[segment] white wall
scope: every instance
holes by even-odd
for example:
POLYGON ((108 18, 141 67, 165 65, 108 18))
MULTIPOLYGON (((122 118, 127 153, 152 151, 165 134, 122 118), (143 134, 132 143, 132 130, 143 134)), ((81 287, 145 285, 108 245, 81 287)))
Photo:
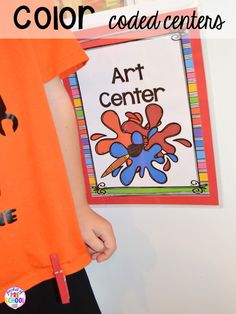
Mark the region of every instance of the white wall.
POLYGON ((236 99, 235 95, 236 45, 236 40, 209 39, 204 42, 204 52, 214 144, 221 207, 193 206, 164 206, 154 205, 92 206, 95 210, 113 223, 118 245, 118 249, 112 259, 102 264, 92 263, 88 268, 88 273, 103 314, 236 314, 236 200, 235 196, 236 156, 235 141, 232 136, 236 133, 236 99))

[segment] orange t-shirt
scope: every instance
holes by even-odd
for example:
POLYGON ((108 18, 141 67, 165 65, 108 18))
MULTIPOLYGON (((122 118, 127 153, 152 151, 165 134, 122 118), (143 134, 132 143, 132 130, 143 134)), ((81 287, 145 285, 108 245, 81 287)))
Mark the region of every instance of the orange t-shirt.
POLYGON ((0 184, 0 239, 1 243, 0 260, 0 302, 4 302, 4 295, 6 290, 11 287, 16 286, 26 290, 43 281, 53 277, 50 254, 57 253, 63 270, 65 274, 70 274, 79 270, 90 262, 90 257, 82 240, 67 176, 55 128, 45 93, 43 84, 57 75, 64 76, 84 65, 88 58, 76 40, 70 39, 39 39, 29 40, 25 39, 0 40, 0 184))

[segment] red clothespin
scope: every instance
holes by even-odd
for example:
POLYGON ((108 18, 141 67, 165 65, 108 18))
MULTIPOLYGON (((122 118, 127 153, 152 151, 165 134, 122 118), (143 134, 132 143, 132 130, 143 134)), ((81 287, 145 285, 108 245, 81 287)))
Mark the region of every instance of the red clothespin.
POLYGON ((70 297, 65 275, 64 275, 60 265, 59 258, 57 254, 51 254, 50 257, 53 270, 56 280, 60 295, 62 304, 66 304, 70 303, 70 297))

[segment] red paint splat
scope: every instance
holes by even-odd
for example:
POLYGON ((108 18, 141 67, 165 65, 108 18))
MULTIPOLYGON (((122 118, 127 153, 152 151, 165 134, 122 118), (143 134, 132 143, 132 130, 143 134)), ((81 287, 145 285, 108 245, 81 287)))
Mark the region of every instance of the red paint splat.
POLYGON ((97 140, 101 138, 107 136, 105 134, 97 133, 93 134, 90 138, 92 140, 97 140))
POLYGON ((183 145, 187 147, 192 147, 191 141, 190 143, 188 140, 181 138, 173 140, 177 142, 178 142, 183 145))

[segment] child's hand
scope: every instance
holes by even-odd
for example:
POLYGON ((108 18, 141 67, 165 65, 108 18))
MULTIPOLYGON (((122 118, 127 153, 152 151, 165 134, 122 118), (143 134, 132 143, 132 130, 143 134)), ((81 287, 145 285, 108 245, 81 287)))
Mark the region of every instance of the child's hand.
POLYGON ((97 262, 101 262, 109 258, 113 254, 116 249, 116 243, 115 238, 111 224, 105 219, 93 211, 90 207, 86 205, 82 208, 79 209, 79 221, 81 233, 84 241, 87 246, 92 258, 97 260, 97 262))

